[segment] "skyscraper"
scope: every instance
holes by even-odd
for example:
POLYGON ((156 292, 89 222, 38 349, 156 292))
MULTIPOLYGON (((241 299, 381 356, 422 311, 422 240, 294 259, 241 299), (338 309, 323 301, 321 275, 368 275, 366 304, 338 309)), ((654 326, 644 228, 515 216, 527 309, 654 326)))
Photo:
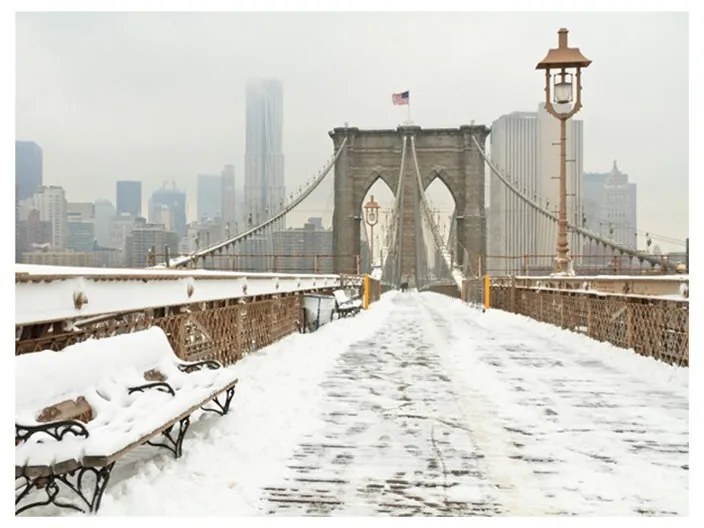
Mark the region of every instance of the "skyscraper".
POLYGON ((285 194, 283 170, 284 158, 282 151, 283 105, 283 93, 281 81, 274 79, 252 79, 247 82, 247 108, 245 172, 245 215, 252 214, 252 220, 255 225, 263 221, 282 208, 285 194))
POLYGON ((222 239, 224 240, 236 234, 236 227, 237 220, 235 198, 235 179, 234 166, 228 163, 224 168, 221 174, 221 196, 222 234, 222 239))
POLYGON ((135 217, 142 216, 142 203, 141 198, 142 194, 141 181, 117 181, 116 186, 116 204, 117 214, 127 213, 135 217))
POLYGON ((54 248, 63 249, 67 248, 68 237, 67 214, 67 204, 64 189, 58 186, 40 186, 32 197, 32 207, 38 211, 40 220, 49 222, 51 230, 51 244, 54 248))
POLYGON ((111 247, 110 230, 110 221, 115 215, 115 208, 109 200, 100 199, 95 201, 95 237, 99 245, 106 247, 111 247))
MULTIPOLYGON (((556 214, 558 205, 559 147, 559 121, 549 114, 541 102, 537 112, 514 112, 500 117, 492 124, 491 145, 491 156, 494 163, 522 193, 556 214)), ((490 192, 488 253, 490 257, 516 257, 512 260, 489 257, 488 267, 496 273, 519 272, 525 266, 546 266, 546 259, 532 261, 523 257, 531 255, 554 255, 556 244, 556 230, 554 222, 536 214, 531 207, 510 191, 492 174, 490 182, 490 192)), ((567 222, 576 223, 581 212, 582 150, 582 121, 570 119, 567 124, 567 158, 572 160, 567 167, 567 222)), ((570 242, 571 253, 580 253, 575 245, 576 237, 572 236, 570 242)))
POLYGON ((628 175, 620 171, 615 160, 611 172, 607 173, 584 173, 584 213, 583 218, 584 227, 607 238, 634 249, 637 247, 636 222, 637 189, 636 184, 628 182, 628 175))
POLYGON ((208 219, 214 219, 222 216, 222 177, 219 175, 199 174, 197 185, 197 220, 200 221, 208 219))
POLYGON ((153 223, 161 223, 165 225, 167 229, 174 231, 181 237, 186 235, 186 193, 176 190, 175 186, 171 189, 164 188, 154 191, 149 201, 149 221, 153 223))
POLYGON ((33 195, 37 188, 41 186, 43 182, 43 154, 42 150, 37 143, 30 141, 15 141, 16 200, 17 201, 27 199, 33 195))

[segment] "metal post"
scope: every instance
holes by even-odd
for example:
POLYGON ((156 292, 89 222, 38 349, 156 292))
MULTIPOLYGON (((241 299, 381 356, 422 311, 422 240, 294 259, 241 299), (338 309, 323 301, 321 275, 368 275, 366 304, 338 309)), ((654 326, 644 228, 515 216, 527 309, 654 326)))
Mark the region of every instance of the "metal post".
POLYGON ((169 254, 169 249, 168 245, 166 245, 164 246, 165 252, 165 264, 168 269, 169 267, 169 259, 170 261, 169 254))
POLYGON ((484 308, 489 310, 490 306, 490 292, 491 282, 490 277, 487 273, 484 277, 484 308))
POLYGON ((374 256, 374 224, 371 224, 370 227, 371 231, 370 244, 370 261, 369 266, 370 272, 373 268, 374 256))
POLYGON ((685 243, 686 241, 686 254, 685 259, 686 273, 689 273, 689 237, 687 237, 685 243))
POLYGON ((560 118, 560 158, 559 197, 558 230, 556 271, 562 273, 566 273, 568 269, 569 256, 568 255, 569 250, 567 236, 566 192, 566 118, 560 118))

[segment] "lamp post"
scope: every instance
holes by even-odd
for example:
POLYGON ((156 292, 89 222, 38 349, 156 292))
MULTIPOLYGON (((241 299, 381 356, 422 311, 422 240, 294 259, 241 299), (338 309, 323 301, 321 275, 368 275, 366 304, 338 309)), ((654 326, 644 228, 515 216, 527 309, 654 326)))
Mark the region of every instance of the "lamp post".
POLYGON ((364 205, 365 221, 371 228, 371 246, 370 250, 371 254, 370 259, 370 267, 373 267, 374 259, 374 235, 373 228, 378 223, 379 217, 378 212, 380 208, 379 204, 374 200, 374 196, 371 194, 370 200, 364 205))
POLYGON ((566 199, 566 121, 581 109, 581 69, 590 65, 591 61, 582 55, 578 48, 569 48, 567 44, 568 38, 568 30, 562 27, 558 32, 558 47, 550 49, 545 57, 535 68, 545 70, 545 108, 553 116, 560 120, 560 164, 558 229, 556 267, 556 272, 562 274, 573 274, 568 253, 566 199), (563 112, 557 111, 553 106, 553 102, 562 105, 567 105, 575 100, 571 109, 563 112), (576 76, 576 87, 572 78, 576 76), (551 90, 554 94, 551 101, 551 90))

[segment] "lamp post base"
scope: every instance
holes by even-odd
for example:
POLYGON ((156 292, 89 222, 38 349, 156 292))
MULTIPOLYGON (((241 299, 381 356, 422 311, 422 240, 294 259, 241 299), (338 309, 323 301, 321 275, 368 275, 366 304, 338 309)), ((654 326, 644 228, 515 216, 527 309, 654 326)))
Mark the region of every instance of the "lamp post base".
POLYGON ((556 271, 551 274, 551 276, 575 276, 575 273, 572 259, 568 257, 561 257, 557 256, 559 257, 555 257, 556 271))

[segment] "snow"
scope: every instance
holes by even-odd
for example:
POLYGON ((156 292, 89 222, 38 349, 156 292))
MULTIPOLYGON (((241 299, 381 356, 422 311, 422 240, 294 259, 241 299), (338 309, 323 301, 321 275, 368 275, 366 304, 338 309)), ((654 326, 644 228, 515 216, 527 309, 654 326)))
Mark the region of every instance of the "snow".
POLYGON ((78 460, 86 456, 108 456, 131 444, 182 414, 224 388, 235 379, 231 368, 205 369, 186 374, 177 368, 178 359, 174 354, 163 330, 155 326, 148 330, 96 340, 90 340, 67 347, 59 353, 50 350, 17 356, 15 361, 16 389, 16 423, 27 426, 37 425, 36 416, 44 407, 83 395, 93 410, 94 418, 85 426, 89 434, 88 438, 68 436, 65 440, 57 441, 43 434, 36 434, 15 448, 15 458, 18 465, 46 465, 67 460, 78 460), (158 369, 175 391, 175 395, 156 390, 129 394, 127 388, 145 385, 144 371, 158 369))
POLYGON ((362 299, 354 299, 349 296, 344 290, 338 289, 333 292, 333 295, 337 303, 338 307, 342 310, 349 310, 360 309, 362 306, 362 299))
POLYGON ((25 273, 35 278, 35 281, 15 281, 15 325, 139 310, 155 307, 296 291, 309 291, 334 287, 340 285, 340 275, 285 274, 222 272, 199 270, 106 270, 98 268, 77 268, 49 266, 16 265, 16 274, 25 273), (88 301, 76 308, 74 300, 79 293, 88 301))
MULTIPOLYGON (((688 369, 673 366, 527 318, 497 310, 481 311, 439 294, 393 291, 355 317, 336 320, 312 334, 294 334, 244 358, 230 369, 240 379, 229 415, 193 419, 179 459, 149 451, 133 462, 117 463, 98 515, 339 515, 600 515, 689 515, 688 369)), ((48 514, 75 515, 64 510, 48 514)))

